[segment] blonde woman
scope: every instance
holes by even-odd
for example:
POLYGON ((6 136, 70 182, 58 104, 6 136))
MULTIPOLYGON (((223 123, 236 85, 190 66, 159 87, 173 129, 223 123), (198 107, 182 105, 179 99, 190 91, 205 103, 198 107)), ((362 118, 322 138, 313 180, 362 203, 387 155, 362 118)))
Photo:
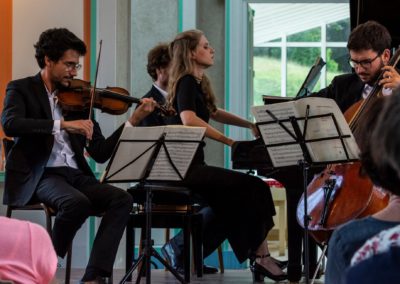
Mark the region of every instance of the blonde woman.
MULTIPOLYGON (((279 281, 286 279, 287 275, 283 273, 281 268, 284 264, 272 258, 269 253, 266 237, 273 224, 274 206, 269 188, 260 178, 226 169, 206 165, 204 160, 203 144, 197 152, 192 166, 185 182, 194 192, 202 197, 212 209, 226 232, 227 237, 238 260, 242 262, 249 258, 254 281, 261 281, 266 277, 279 281)), ((178 34, 170 46, 170 54, 172 59, 169 71, 168 103, 177 110, 177 115, 172 122, 189 126, 198 126, 205 127, 207 137, 230 146, 235 142, 207 123, 211 119, 226 124, 249 128, 256 134, 256 128, 252 123, 217 107, 215 103, 215 97, 209 80, 205 74, 205 70, 213 65, 215 52, 202 32, 198 30, 191 30, 178 34)))

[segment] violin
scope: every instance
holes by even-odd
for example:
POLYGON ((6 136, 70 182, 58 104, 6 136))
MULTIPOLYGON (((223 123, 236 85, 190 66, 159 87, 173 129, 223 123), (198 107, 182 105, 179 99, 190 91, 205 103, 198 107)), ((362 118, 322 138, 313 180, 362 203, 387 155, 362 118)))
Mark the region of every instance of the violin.
MULTIPOLYGON (((369 216, 383 209, 387 206, 389 200, 389 196, 379 188, 373 185, 372 181, 367 175, 363 173, 361 162, 357 161, 352 163, 328 165, 324 171, 315 176, 307 188, 307 195, 309 223, 308 228, 311 236, 320 244, 326 244, 335 228, 353 219, 369 216)), ((348 122, 356 140, 360 139, 359 129, 360 121, 365 119, 364 115, 371 105, 373 105, 382 95, 382 87, 378 83, 382 78, 384 72, 381 73, 368 98, 359 101, 350 107, 344 114, 346 121, 348 122)), ((305 196, 303 195, 298 203, 297 212, 297 219, 299 224, 304 227, 304 202, 305 196)), ((400 59, 400 50, 399 48, 390 61, 388 65, 395 66, 400 59)))
MULTIPOLYGON (((114 115, 119 115, 126 112, 132 104, 140 104, 142 100, 130 96, 129 92, 125 89, 120 87, 108 87, 104 88, 95 88, 93 102, 93 107, 99 109, 103 112, 114 115)), ((91 95, 93 88, 90 84, 90 82, 78 79, 72 79, 68 88, 61 88, 57 96, 58 102, 63 110, 68 111, 83 111, 89 109, 91 105, 91 95)), ((171 116, 177 114, 174 110, 157 104, 156 107, 164 116, 171 116)))

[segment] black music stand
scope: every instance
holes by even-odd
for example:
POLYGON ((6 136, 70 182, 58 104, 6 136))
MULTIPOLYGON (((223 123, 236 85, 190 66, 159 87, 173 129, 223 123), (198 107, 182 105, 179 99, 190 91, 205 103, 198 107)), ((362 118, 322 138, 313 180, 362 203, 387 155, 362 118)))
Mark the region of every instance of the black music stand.
MULTIPOLYGON (((278 124, 284 131, 288 135, 292 138, 292 142, 274 143, 268 143, 263 135, 262 136, 267 150, 272 148, 293 145, 298 145, 300 146, 302 158, 297 161, 297 165, 301 167, 303 174, 304 208, 304 215, 303 219, 304 225, 304 263, 306 284, 309 284, 309 252, 308 248, 309 240, 309 226, 310 216, 308 215, 307 192, 308 171, 310 167, 316 166, 320 166, 335 163, 345 163, 359 160, 355 158, 351 158, 344 139, 355 139, 350 135, 343 135, 337 120, 333 113, 315 115, 309 116, 310 106, 307 104, 305 116, 301 117, 290 116, 285 119, 278 119, 269 109, 265 110, 272 120, 271 121, 255 123, 262 134, 260 127, 267 124, 278 124), (340 140, 345 157, 345 159, 317 161, 313 160, 308 147, 307 147, 309 143, 324 141, 328 141, 331 140, 340 140), (330 136, 313 139, 306 139, 308 122, 313 119, 319 119, 330 116, 334 124, 337 135, 330 136), (285 124, 290 123, 293 129, 293 131, 289 129, 285 124), (302 120, 303 130, 302 132, 299 123, 302 120)), ((274 161, 272 158, 272 162, 275 168, 279 168, 279 166, 274 165, 274 161)), ((330 193, 326 194, 330 196, 330 193)))
MULTIPOLYGON (((149 139, 140 140, 124 139, 120 139, 102 178, 102 182, 127 182, 138 181, 143 184, 148 180, 151 175, 153 168, 156 164, 161 150, 163 149, 167 160, 174 172, 178 176, 178 180, 183 180, 184 176, 174 163, 165 142, 180 143, 193 143, 198 145, 193 148, 193 156, 204 135, 204 131, 201 135, 201 140, 191 140, 185 139, 181 140, 175 139, 170 139, 166 140, 166 134, 164 131, 159 138, 155 140, 149 139), (116 168, 110 167, 116 159, 119 147, 122 143, 133 143, 138 142, 142 143, 147 142, 151 142, 150 146, 145 148, 143 152, 127 163, 122 163, 116 168), (137 178, 124 178, 121 173, 136 162, 144 158, 147 160, 144 166, 144 172, 139 179, 137 178)), ((146 226, 145 230, 146 238, 144 242, 144 247, 143 252, 129 270, 120 282, 120 284, 124 283, 128 280, 135 269, 138 268, 140 263, 144 262, 138 271, 136 283, 139 283, 144 270, 146 273, 146 283, 151 284, 151 258, 152 256, 159 260, 176 278, 180 283, 184 284, 188 283, 183 278, 168 262, 163 259, 153 246, 153 241, 151 237, 152 190, 152 186, 146 186, 146 195, 145 208, 146 226)), ((191 158, 187 163, 187 170, 191 163, 191 158)), ((170 181, 166 178, 161 180, 157 179, 159 181, 170 181)))

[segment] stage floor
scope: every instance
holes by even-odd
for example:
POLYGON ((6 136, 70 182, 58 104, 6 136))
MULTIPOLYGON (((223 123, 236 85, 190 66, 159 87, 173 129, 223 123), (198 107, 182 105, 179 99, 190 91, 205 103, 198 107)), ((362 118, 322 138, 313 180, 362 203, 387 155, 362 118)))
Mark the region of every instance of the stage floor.
MULTIPOLYGON (((190 283, 195 284, 201 283, 214 284, 248 284, 253 283, 251 273, 249 269, 244 270, 225 270, 224 274, 219 273, 210 275, 206 275, 201 278, 199 278, 192 276, 190 283)), ((151 279, 151 284, 174 284, 179 283, 172 274, 161 269, 152 270, 151 279)), ((72 284, 78 283, 83 274, 84 270, 82 269, 72 269, 71 282, 72 284)), ((125 274, 124 273, 125 271, 121 269, 115 269, 114 272, 113 283, 118 284, 125 274)), ((64 272, 61 268, 57 273, 57 279, 59 284, 64 283, 64 272)), ((275 281, 265 278, 264 283, 276 283, 275 281)), ((314 282, 316 284, 324 284, 323 278, 314 282)), ((145 278, 142 278, 141 283, 146 283, 145 278)), ((278 282, 281 283, 289 283, 288 281, 278 282)), ((134 271, 134 276, 133 280, 135 280, 136 275, 134 271)), ((300 283, 305 283, 305 281, 301 281, 300 283)), ((134 281, 132 282, 126 282, 129 283, 135 283, 134 281)))

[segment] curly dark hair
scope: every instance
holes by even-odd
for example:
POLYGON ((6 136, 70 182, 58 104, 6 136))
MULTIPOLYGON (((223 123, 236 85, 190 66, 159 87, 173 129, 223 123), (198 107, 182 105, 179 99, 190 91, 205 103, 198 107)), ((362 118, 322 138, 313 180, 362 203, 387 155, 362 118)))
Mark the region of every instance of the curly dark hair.
POLYGON ((35 56, 38 64, 40 68, 44 68, 45 64, 45 55, 52 61, 57 62, 63 55, 67 50, 71 49, 76 51, 82 56, 86 54, 86 47, 85 43, 74 34, 65 28, 52 28, 42 32, 37 43, 34 44, 35 50, 35 56))
POLYGON ((147 67, 147 71, 154 81, 158 80, 157 79, 157 75, 156 70, 158 68, 164 68, 168 66, 171 60, 169 53, 169 49, 168 51, 169 45, 166 43, 159 43, 159 44, 152 48, 149 52, 147 58, 148 58, 147 67))
POLYGON ((361 159, 363 167, 373 182, 375 184, 382 187, 395 194, 400 196, 400 146, 400 133, 399 129, 400 119, 400 92, 396 91, 392 96, 380 98, 363 116, 362 125, 362 136, 359 142, 359 146, 361 151, 361 159))
POLYGON ((375 21, 368 21, 364 23, 357 26, 351 33, 348 40, 347 49, 357 51, 363 50, 367 50, 371 49, 380 54, 386 49, 390 49, 391 45, 391 36, 386 27, 375 21))

